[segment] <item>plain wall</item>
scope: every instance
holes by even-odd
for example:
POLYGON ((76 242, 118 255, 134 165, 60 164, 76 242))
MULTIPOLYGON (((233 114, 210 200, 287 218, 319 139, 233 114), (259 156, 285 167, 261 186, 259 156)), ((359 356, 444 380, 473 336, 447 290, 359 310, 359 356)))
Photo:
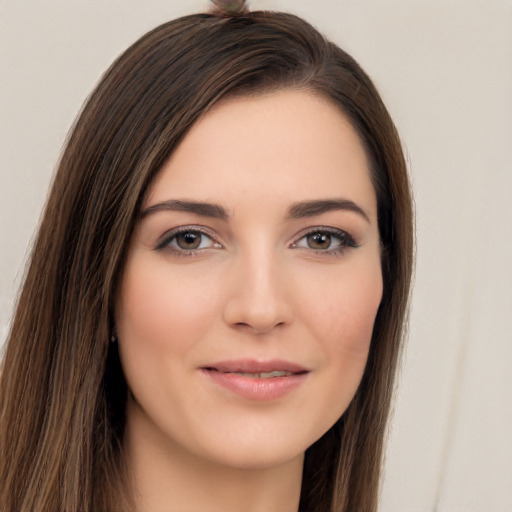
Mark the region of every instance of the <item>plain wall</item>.
MULTIPOLYGON (((292 11, 305 17, 356 58, 374 80, 396 122, 408 156, 417 209, 417 265, 408 345, 395 405, 380 512, 511 512, 512 504, 512 200, 512 1, 508 0, 253 0, 250 7, 292 11)), ((6 337, 10 315, 28 249, 66 133, 86 96, 114 58, 145 31, 173 17, 207 9, 206 0, 0 0, 0 345, 6 337)))

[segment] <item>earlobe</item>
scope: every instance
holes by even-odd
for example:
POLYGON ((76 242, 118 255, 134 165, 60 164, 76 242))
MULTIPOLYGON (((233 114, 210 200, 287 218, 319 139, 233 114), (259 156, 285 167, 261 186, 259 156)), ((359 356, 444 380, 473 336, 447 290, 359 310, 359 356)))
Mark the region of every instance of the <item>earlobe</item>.
POLYGON ((118 335, 115 321, 113 319, 110 323, 111 327, 110 328, 110 333, 109 340, 111 344, 116 344, 118 341, 118 335))

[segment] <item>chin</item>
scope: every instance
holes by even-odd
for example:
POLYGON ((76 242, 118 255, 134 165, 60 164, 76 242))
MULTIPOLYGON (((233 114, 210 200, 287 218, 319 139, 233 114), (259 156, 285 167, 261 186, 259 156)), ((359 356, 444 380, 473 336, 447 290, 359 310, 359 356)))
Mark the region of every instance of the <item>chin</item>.
POLYGON ((289 424, 273 424, 269 422, 255 422, 251 425, 241 426, 237 425, 232 429, 213 429, 208 433, 196 436, 196 442, 188 448, 197 456, 219 465, 238 469, 257 470, 270 469, 289 464, 302 463, 305 451, 323 435, 330 425, 326 425, 319 429, 300 429, 294 428, 289 424))
POLYGON ((276 468, 291 464, 302 464, 304 457, 305 449, 297 452, 297 446, 289 447, 276 447, 275 443, 267 442, 253 444, 241 443, 240 444, 234 443, 229 446, 227 451, 210 453, 207 456, 211 462, 217 465, 242 470, 263 470, 276 468))

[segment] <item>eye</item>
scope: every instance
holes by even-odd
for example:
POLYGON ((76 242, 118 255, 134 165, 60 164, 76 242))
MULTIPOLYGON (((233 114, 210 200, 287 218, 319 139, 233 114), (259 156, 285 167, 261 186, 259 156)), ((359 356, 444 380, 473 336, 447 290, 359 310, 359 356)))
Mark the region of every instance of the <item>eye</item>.
POLYGON ((350 248, 356 248, 358 246, 353 237, 345 231, 333 228, 321 227, 312 229, 291 246, 294 248, 301 248, 310 249, 319 253, 338 253, 350 248))
POLYGON ((222 246, 213 239, 214 238, 197 228, 184 227, 175 229, 165 234, 157 245, 156 249, 159 250, 168 249, 175 253, 179 254, 188 255, 195 252, 210 248, 219 248, 222 246))
POLYGON ((201 233, 191 231, 187 231, 178 234, 174 236, 171 242, 171 245, 175 244, 179 248, 185 250, 193 250, 197 249, 204 248, 205 245, 208 246, 208 242, 212 240, 207 237, 207 236, 201 233))

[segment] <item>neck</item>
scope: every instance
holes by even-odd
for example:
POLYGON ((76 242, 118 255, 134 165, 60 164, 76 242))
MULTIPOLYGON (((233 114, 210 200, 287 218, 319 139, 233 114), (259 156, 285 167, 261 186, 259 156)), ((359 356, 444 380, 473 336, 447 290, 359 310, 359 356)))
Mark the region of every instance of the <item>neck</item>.
POLYGON ((299 503, 302 474, 303 454, 290 461, 263 468, 241 468, 233 467, 192 454, 166 436, 153 424, 149 422, 137 404, 132 402, 128 407, 125 447, 128 466, 132 478, 136 512, 195 512, 199 511, 218 512, 297 512, 299 503))

